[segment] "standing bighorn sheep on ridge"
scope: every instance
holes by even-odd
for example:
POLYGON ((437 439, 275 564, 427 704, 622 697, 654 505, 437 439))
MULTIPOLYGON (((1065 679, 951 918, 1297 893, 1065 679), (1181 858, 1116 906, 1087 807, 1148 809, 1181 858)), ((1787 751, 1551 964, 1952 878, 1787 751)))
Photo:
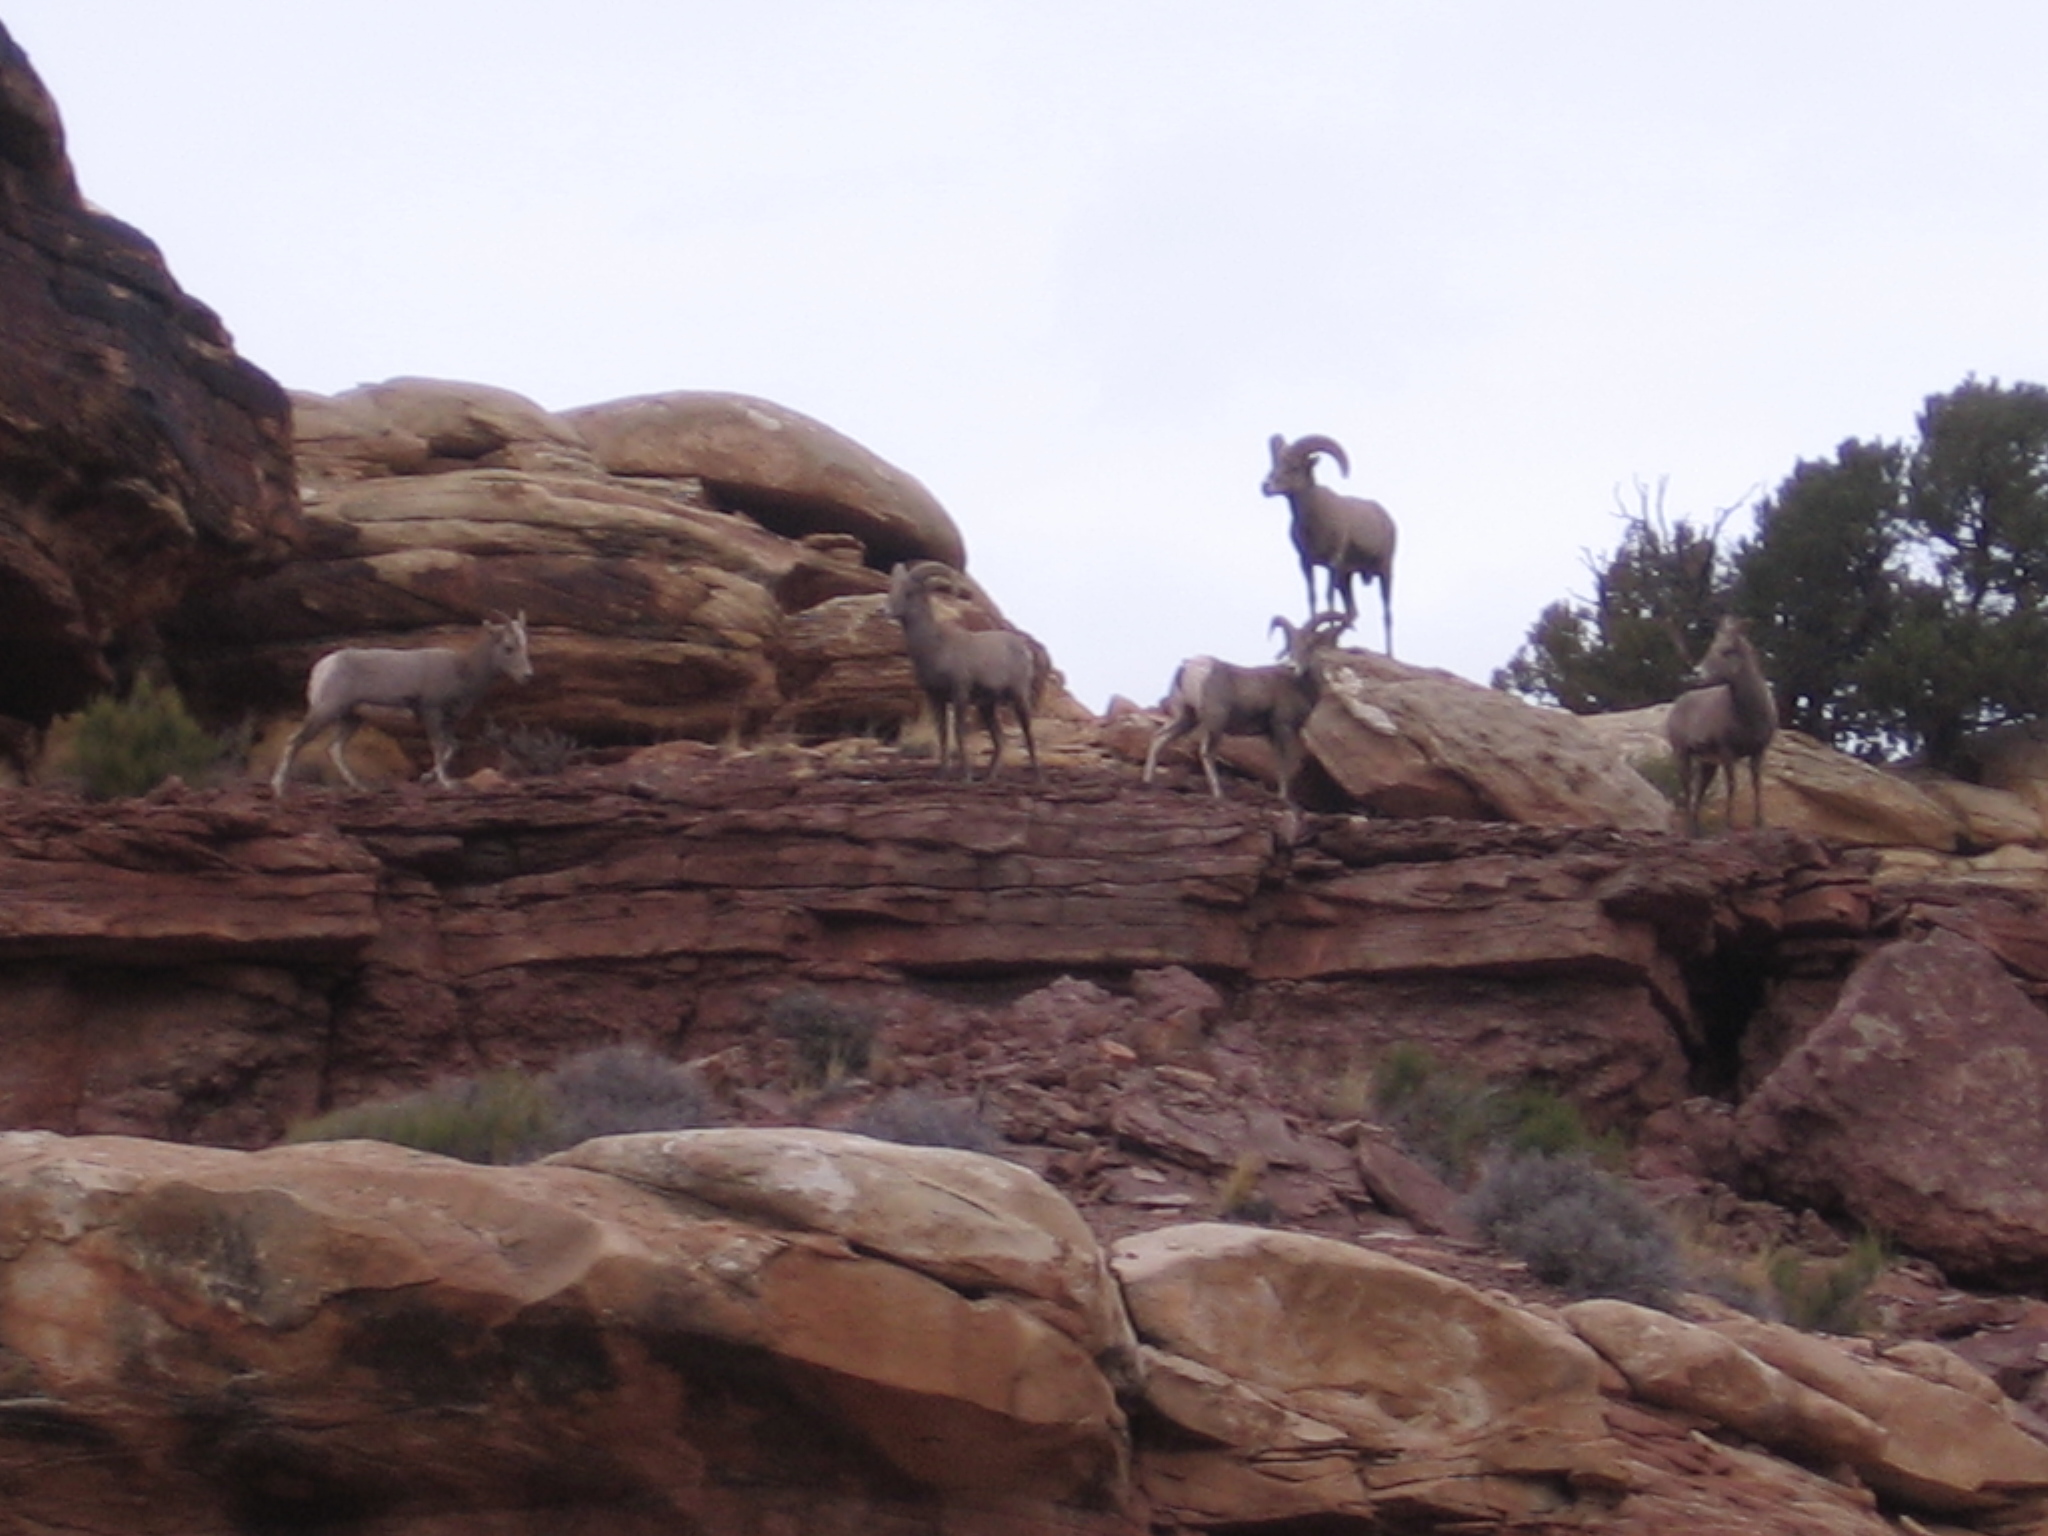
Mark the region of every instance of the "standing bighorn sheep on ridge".
POLYGON ((1320 453, 1331 457, 1345 475, 1349 474, 1348 456, 1336 441, 1323 435, 1308 435, 1290 444, 1277 433, 1270 440, 1272 467, 1261 488, 1266 496, 1285 496, 1292 512, 1291 532, 1307 585, 1310 615, 1317 613, 1314 571, 1317 566, 1325 567, 1330 606, 1341 600, 1345 613, 1355 620, 1358 608, 1351 589, 1354 575, 1380 582, 1386 654, 1391 655, 1391 584, 1397 533, 1392 516, 1377 501, 1345 496, 1314 482, 1314 459, 1320 453))
POLYGON ((1223 798, 1213 758, 1214 740, 1223 735, 1261 735, 1272 744, 1278 761, 1279 793, 1285 805, 1293 806, 1292 785, 1301 763, 1301 732, 1321 693, 1315 662, 1320 652, 1332 645, 1351 621, 1345 615, 1319 614, 1300 630, 1277 616, 1269 627, 1283 632, 1285 664, 1250 668, 1199 656, 1180 664, 1166 699, 1169 719, 1153 736, 1143 771, 1144 782, 1151 783, 1161 749, 1180 737, 1195 734, 1197 754, 1214 798, 1223 798))
POLYGON ((1034 777, 1043 779, 1032 733, 1031 712, 1043 669, 1039 647, 1029 637, 1012 630, 970 630, 941 617, 934 609, 930 583, 955 577, 953 570, 939 561, 921 561, 912 566, 894 566, 885 611, 901 624, 916 681, 927 697, 936 717, 942 775, 948 770, 951 754, 957 750, 962 779, 972 780, 965 740, 969 705, 976 707, 993 744, 987 778, 993 779, 1001 765, 1002 743, 997 706, 1007 702, 1017 718, 1034 777))
POLYGON ((359 723, 359 706, 378 705, 410 709, 426 730, 434 763, 427 776, 452 789, 446 769, 456 744, 451 730, 500 674, 524 684, 532 674, 524 612, 516 619, 486 619, 481 637, 463 648, 347 648, 328 653, 316 662, 308 678, 308 716, 289 740, 270 781, 275 795, 282 796, 295 758, 305 741, 328 724, 337 726, 328 754, 350 787, 364 787, 346 761, 343 750, 359 723))
POLYGON ((1666 734, 1677 766, 1682 807, 1687 835, 1699 836, 1701 809, 1718 766, 1726 785, 1726 826, 1734 829, 1736 762, 1747 759, 1752 786, 1755 827, 1764 826, 1760 764, 1777 727, 1776 704, 1742 620, 1731 616, 1722 619, 1710 647, 1693 674, 1688 687, 1672 705, 1666 719, 1666 734))

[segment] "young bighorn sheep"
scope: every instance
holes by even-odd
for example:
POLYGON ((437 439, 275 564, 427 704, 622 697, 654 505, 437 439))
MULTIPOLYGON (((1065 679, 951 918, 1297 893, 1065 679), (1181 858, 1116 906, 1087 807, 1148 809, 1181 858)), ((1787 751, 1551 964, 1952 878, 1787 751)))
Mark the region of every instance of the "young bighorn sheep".
POLYGON ((1682 809, 1688 836, 1700 835, 1700 812, 1718 766, 1726 785, 1726 826, 1734 827, 1736 762, 1747 759, 1752 786, 1755 827, 1765 825, 1761 791, 1761 763, 1777 726, 1776 704, 1742 620, 1731 616, 1723 619, 1689 686, 1673 704, 1666 718, 1666 733, 1678 770, 1682 809))
POLYGON ((1330 607, 1341 600, 1345 613, 1355 620, 1358 608, 1351 588, 1354 575, 1362 576, 1368 586, 1376 579, 1381 589, 1386 653, 1391 656, 1391 584, 1397 534, 1392 516, 1377 501, 1345 496, 1314 482, 1314 460, 1319 453, 1329 455, 1347 477, 1350 471, 1344 448, 1328 436, 1310 435, 1289 443, 1277 433, 1270 440, 1272 467, 1261 488, 1266 496, 1285 496, 1291 511, 1291 532, 1307 586, 1310 615, 1317 613, 1314 570, 1318 565, 1325 569, 1330 607))
POLYGON ((524 684, 532 675, 524 611, 514 619, 486 619, 481 637, 465 648, 344 648, 318 659, 308 678, 308 715, 289 741, 272 775, 273 794, 283 797, 294 760, 303 743, 328 724, 337 726, 328 754, 350 787, 364 787, 345 759, 344 750, 359 723, 357 711, 363 704, 408 708, 425 727, 434 760, 428 775, 445 787, 454 787, 446 770, 456 744, 451 727, 468 712, 500 674, 524 684))
POLYGON ((1042 669, 1039 649, 1029 637, 1011 630, 972 631, 940 617, 933 607, 931 582, 954 577, 950 567, 935 561, 920 561, 915 566, 895 565, 885 611, 902 625, 916 681, 929 701, 937 721, 941 774, 947 773, 953 752, 957 750, 961 778, 972 781, 965 739, 970 704, 978 711, 993 744, 987 778, 993 780, 1000 766, 1003 746, 997 706, 1007 703, 1015 714, 1034 776, 1043 779, 1032 734, 1031 713, 1042 669))
POLYGON ((1321 693, 1315 659, 1352 623, 1344 614, 1319 614, 1300 630, 1277 616, 1268 627, 1284 634, 1283 665, 1244 668, 1208 657, 1190 658, 1177 670, 1167 700, 1169 719, 1152 738, 1143 772, 1144 782, 1151 783, 1161 749, 1177 739, 1194 734, 1197 754, 1214 798, 1223 798, 1212 754, 1216 738, 1226 735, 1262 735, 1272 744, 1278 761, 1278 789, 1284 804, 1293 807, 1292 785, 1301 763, 1301 732, 1321 693))

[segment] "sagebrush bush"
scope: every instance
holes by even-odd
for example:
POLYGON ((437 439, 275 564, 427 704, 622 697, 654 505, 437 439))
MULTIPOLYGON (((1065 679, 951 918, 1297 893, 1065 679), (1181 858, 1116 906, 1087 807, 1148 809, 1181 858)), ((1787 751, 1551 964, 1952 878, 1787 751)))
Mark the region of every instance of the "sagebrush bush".
POLYGON ((867 1106, 846 1124, 847 1131, 909 1145, 945 1147, 988 1153, 995 1153, 1001 1141, 970 1100, 940 1097, 918 1089, 896 1089, 867 1106))
POLYGON ((191 780, 213 768, 223 758, 223 744, 192 718, 174 686, 159 686, 143 673, 124 699, 105 694, 87 707, 79 717, 71 749, 72 766, 88 799, 100 800, 141 796, 173 776, 191 780))
POLYGON ((1677 1238, 1663 1216, 1620 1180, 1598 1168, 1585 1155, 1557 1156, 1526 1152, 1506 1155, 1491 1161, 1464 1206, 1467 1216, 1486 1239, 1526 1263, 1533 1276, 1578 1298, 1613 1297, 1652 1306, 1664 1307, 1685 1282, 1677 1238))
POLYGON ((653 1052, 634 1047, 607 1047, 577 1055, 543 1077, 510 1068, 449 1082, 405 1096, 337 1110, 291 1127, 286 1139, 296 1142, 360 1138, 380 1140, 478 1163, 506 1164, 530 1161, 600 1135, 699 1128, 720 1123, 713 1097, 696 1073, 653 1052))
POLYGON ((797 1088, 829 1087, 867 1071, 879 1022, 872 1010, 833 999, 814 989, 800 988, 779 995, 766 1007, 766 1019, 773 1030, 792 1042, 796 1059, 797 1088))
POLYGON ((647 1049, 633 1046, 613 1046, 580 1053, 549 1074, 543 1083, 562 1146, 572 1145, 602 1135, 699 1128, 718 1124, 721 1118, 709 1089, 697 1072, 647 1049))

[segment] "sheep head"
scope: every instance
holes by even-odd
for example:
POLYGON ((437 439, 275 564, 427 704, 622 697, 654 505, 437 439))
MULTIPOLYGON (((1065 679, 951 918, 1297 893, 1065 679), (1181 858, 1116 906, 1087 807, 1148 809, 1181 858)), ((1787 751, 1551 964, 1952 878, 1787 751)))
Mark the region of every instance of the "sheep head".
POLYGON ((1314 462, 1317 454, 1328 455, 1346 477, 1349 473, 1348 457, 1341 445, 1327 435, 1311 434, 1289 444, 1282 434, 1274 434, 1270 440, 1272 467, 1262 486, 1263 493, 1270 496, 1289 496, 1305 492, 1314 485, 1314 462))

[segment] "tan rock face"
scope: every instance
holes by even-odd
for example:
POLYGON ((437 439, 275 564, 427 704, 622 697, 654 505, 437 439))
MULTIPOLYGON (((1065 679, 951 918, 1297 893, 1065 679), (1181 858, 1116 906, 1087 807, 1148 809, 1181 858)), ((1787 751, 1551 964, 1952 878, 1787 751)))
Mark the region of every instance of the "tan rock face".
POLYGON ((219 319, 175 284, 156 248, 126 224, 84 206, 75 183, 56 109, 14 40, 0 28, 0 240, 0 585, 0 644, 12 660, 0 678, 0 716, 38 724, 83 705, 114 682, 114 670, 153 649, 155 629, 189 593, 202 602, 233 578, 283 554, 297 515, 285 395, 272 380, 236 355, 219 319))
POLYGON ((684 391, 587 406, 566 414, 607 470, 624 477, 695 478, 710 487, 720 504, 745 511, 766 525, 792 537, 829 530, 857 536, 884 570, 899 560, 930 558, 964 569, 966 553, 953 520, 919 482, 818 421, 770 402, 733 393, 684 391))
MULTIPOLYGON (((375 1509, 378 1530, 425 1534, 446 1520, 620 1520, 606 1529, 740 1531, 772 1511, 800 1528, 1010 1529, 979 1524, 976 1509, 1023 1504, 1082 1531, 1132 1530, 1115 1511, 1127 1452, 1112 1389, 1079 1340, 1112 1326, 1104 1295, 1064 1294, 1057 1262, 1008 1270, 1037 1292, 965 1294, 956 1275, 861 1250, 829 1229, 956 1233, 951 1266, 972 1265, 973 1242, 958 1221, 919 1210, 935 1181, 876 1159, 809 1209, 824 1222, 800 1229, 703 1205, 663 1179, 651 1185, 564 1165, 491 1171, 364 1142, 246 1154, 30 1135, 0 1138, 0 1342, 14 1400, 35 1397, 62 1436, 96 1448, 96 1476, 82 1480, 63 1456, 8 1462, 10 1516, 80 1530, 198 1533, 262 1524, 274 1529, 375 1509)), ((1004 1223, 1025 1224, 1057 1198, 1030 1196, 1031 1175, 1007 1166, 962 1186, 1000 1199, 1004 1223)), ((796 1184, 819 1195, 831 1181, 832 1139, 812 1136, 796 1184)), ((1008 1255, 1031 1247, 989 1216, 981 1228, 1008 1255)), ((1075 1239, 1070 1211, 1062 1233, 1038 1235, 1047 1251, 1075 1239)), ((631 1160, 642 1175, 664 1164, 652 1149, 631 1160)), ((1101 1274, 1092 1251, 1071 1272, 1101 1274)))
POLYGON ((1364 810, 1392 816, 1462 815, 1550 826, 1607 826, 1640 830, 1667 830, 1672 808, 1622 757, 1568 713, 1540 708, 1446 673, 1413 668, 1370 653, 1345 651, 1324 665, 1324 694, 1303 735, 1311 754, 1364 810))
MULTIPOLYGON (((1832 750, 1801 733, 1780 729, 1764 757, 1764 806, 1767 823, 1848 845, 1923 848, 1943 852, 2041 841, 2044 827, 2037 812, 2021 796, 1993 788, 1936 780, 1917 782, 1832 750)), ((1581 719, 1586 728, 1645 771, 1658 776, 1674 773, 1662 726, 1669 704, 1581 719)), ((1717 778, 1706 802, 1705 825, 1711 834, 1725 827, 1726 786, 1717 778)), ((1737 803, 1737 826, 1746 827, 1751 810, 1745 773, 1737 803)))
POLYGON ((1312 1508, 1361 1516, 1377 1511, 1512 1521, 1545 1505, 1545 1482, 1559 1478, 1584 1486, 1623 1477, 1605 1439, 1595 1356, 1567 1333, 1452 1280, 1352 1245, 1311 1236, 1224 1225, 1192 1225, 1124 1239, 1111 1257, 1149 1357, 1147 1403, 1184 1430, 1216 1445, 1145 1461, 1154 1502, 1179 1517, 1213 1525, 1279 1519, 1312 1508))
POLYGON ((1879 1492, 1919 1510, 1954 1514, 2023 1508, 2048 1490, 2048 1446, 2018 1428, 2007 1411, 1980 1393, 1854 1356, 1835 1343, 1780 1326, 1742 1319, 1705 1327, 1617 1300, 1575 1303, 1564 1314, 1571 1326, 1619 1369, 1639 1398, 1706 1418, 1788 1454, 1822 1465, 1844 1463, 1879 1492))
MULTIPOLYGON (((527 614, 536 669, 532 686, 490 694, 480 713, 508 728, 546 729, 592 746, 769 731, 897 731, 921 710, 899 628, 880 613, 889 558, 960 557, 958 531, 916 483, 822 426, 750 401, 734 420, 778 422, 760 459, 758 496, 729 422, 711 433, 722 492, 664 450, 666 425, 700 420, 670 397, 562 417, 504 389, 408 378, 328 397, 293 397, 309 530, 295 559, 236 590, 233 601, 188 615, 177 636, 179 664, 199 704, 227 718, 256 705, 289 714, 302 706, 305 678, 317 657, 343 644, 462 644, 490 610, 527 614), (584 429, 597 433, 611 460, 593 451, 584 429), (802 515, 763 511, 802 505, 802 515)), ((395 711, 374 722, 413 735, 411 722, 395 711)))

